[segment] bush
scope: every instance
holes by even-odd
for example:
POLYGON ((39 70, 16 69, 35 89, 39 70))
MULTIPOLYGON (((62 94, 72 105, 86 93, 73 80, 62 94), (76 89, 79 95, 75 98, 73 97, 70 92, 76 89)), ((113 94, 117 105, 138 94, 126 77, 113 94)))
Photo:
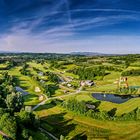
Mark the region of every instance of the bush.
POLYGON ((81 80, 92 80, 96 79, 97 76, 102 76, 103 78, 106 74, 105 71, 106 70, 100 67, 94 68, 87 67, 89 68, 83 67, 76 69, 70 71, 72 72, 77 75, 78 75, 81 80))
POLYGON ((122 72, 122 74, 120 75, 125 76, 139 76, 140 74, 140 69, 133 69, 131 70, 130 70, 122 72))
POLYGON ((121 121, 119 120, 125 121, 136 120, 140 120, 140 109, 138 108, 137 108, 132 111, 128 113, 126 113, 120 116, 115 116, 117 110, 118 109, 114 108, 107 112, 108 111, 101 111, 96 108, 94 109, 87 109, 86 107, 86 103, 84 102, 80 102, 75 99, 72 99, 68 100, 62 103, 62 106, 71 111, 73 111, 77 113, 77 114, 81 114, 92 118, 94 119, 105 120, 117 120, 121 121))

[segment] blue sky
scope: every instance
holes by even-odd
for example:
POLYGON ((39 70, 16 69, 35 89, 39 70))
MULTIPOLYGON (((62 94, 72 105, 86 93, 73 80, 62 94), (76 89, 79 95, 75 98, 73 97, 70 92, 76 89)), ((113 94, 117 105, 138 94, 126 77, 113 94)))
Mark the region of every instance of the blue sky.
POLYGON ((32 52, 49 52, 64 53, 81 51, 82 52, 90 52, 113 53, 140 53, 140 0, 0 0, 0 51, 32 52))

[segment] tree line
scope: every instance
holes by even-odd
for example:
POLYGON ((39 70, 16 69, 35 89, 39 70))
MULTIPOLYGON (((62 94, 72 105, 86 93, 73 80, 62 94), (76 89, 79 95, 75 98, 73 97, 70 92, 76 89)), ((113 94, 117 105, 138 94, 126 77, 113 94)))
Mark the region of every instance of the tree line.
POLYGON ((121 75, 124 76, 139 76, 140 74, 140 69, 133 69, 131 70, 123 71, 121 75))
POLYGON ((82 67, 68 71, 71 72, 74 74, 79 76, 79 79, 84 80, 92 80, 96 79, 97 76, 104 77, 107 73, 104 71, 106 70, 101 67, 94 67, 96 68, 90 67, 82 67))
POLYGON ((136 120, 140 120, 140 108, 137 108, 132 111, 128 113, 125 113, 120 116, 117 116, 116 113, 117 109, 115 108, 114 108, 109 111, 102 111, 98 109, 98 105, 99 105, 96 101, 95 103, 91 102, 93 103, 89 103, 95 107, 96 108, 92 108, 92 109, 87 107, 87 103, 83 101, 77 101, 77 100, 73 98, 71 99, 70 99, 66 101, 65 101, 61 104, 62 106, 63 107, 71 111, 73 111, 77 114, 79 114, 90 117, 94 119, 103 120, 110 120, 114 121, 118 120, 125 121, 136 120))

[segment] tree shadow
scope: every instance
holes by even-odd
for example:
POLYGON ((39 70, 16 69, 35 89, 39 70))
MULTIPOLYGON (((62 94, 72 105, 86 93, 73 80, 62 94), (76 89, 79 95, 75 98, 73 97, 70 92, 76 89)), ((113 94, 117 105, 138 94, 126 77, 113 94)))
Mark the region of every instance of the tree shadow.
POLYGON ((108 110, 108 114, 110 117, 114 117, 116 113, 117 109, 118 108, 115 108, 111 109, 109 112, 108 110))
POLYGON ((101 102, 102 101, 96 101, 94 104, 96 107, 97 108, 100 106, 101 102))
POLYGON ((58 89, 59 89, 59 86, 55 84, 49 84, 46 86, 47 94, 52 97, 53 97, 58 89))
POLYGON ((34 94, 29 94, 25 96, 24 95, 24 100, 27 102, 29 102, 33 100, 33 98, 38 98, 38 96, 34 94))
POLYGON ((53 108, 55 105, 56 107, 56 105, 52 103, 47 103, 49 104, 41 105, 38 109, 37 107, 36 111, 40 111, 45 110, 51 108, 53 108))
POLYGON ((50 132, 52 133, 58 137, 60 137, 60 135, 67 136, 71 131, 75 129, 76 125, 77 124, 72 123, 72 119, 65 119, 64 116, 66 113, 64 113, 66 112, 62 113, 50 115, 41 119, 42 123, 46 123, 52 127, 53 127, 53 130, 50 132))
POLYGON ((85 103, 87 103, 88 104, 96 106, 95 107, 96 110, 100 105, 101 103, 101 101, 95 101, 97 102, 89 101, 85 103))
POLYGON ((58 99, 55 99, 50 102, 43 105, 39 105, 41 106, 35 110, 37 111, 40 111, 52 108, 56 106, 57 105, 61 104, 63 101, 58 99))
POLYGON ((72 140, 87 140, 87 138, 86 134, 83 133, 85 132, 78 134, 71 139, 72 140))
POLYGON ((28 82, 25 80, 20 80, 20 87, 25 90, 26 90, 31 86, 22 86, 24 85, 28 82), (22 85, 21 86, 21 84, 22 84, 22 85))

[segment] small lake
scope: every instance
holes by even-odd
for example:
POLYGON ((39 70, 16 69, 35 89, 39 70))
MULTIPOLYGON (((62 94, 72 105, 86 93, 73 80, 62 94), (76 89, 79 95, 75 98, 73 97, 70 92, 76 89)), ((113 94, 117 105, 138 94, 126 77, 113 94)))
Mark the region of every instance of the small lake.
POLYGON ((105 93, 107 94, 101 93, 93 93, 92 95, 95 99, 103 101, 107 101, 120 104, 121 103, 123 103, 133 98, 139 98, 140 96, 140 95, 123 95, 113 94, 109 94, 105 93))

